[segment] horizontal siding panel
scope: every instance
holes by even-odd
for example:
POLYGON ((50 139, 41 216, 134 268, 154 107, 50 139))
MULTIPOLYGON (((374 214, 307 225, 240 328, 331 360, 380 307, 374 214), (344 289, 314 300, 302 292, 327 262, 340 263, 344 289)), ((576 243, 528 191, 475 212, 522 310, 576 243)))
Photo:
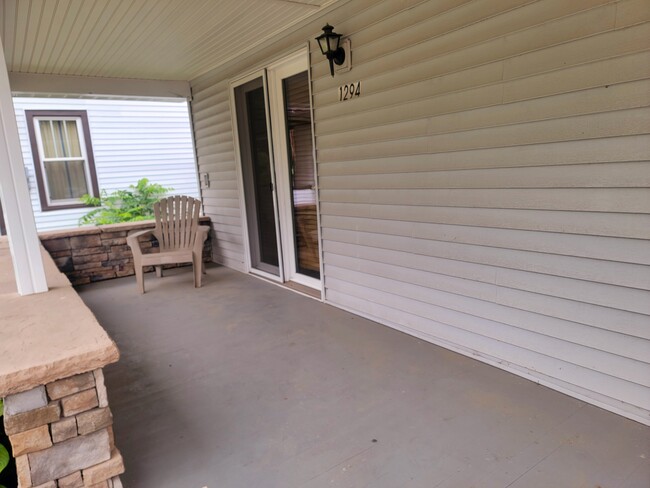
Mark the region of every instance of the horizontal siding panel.
MULTIPOLYGON (((357 130, 350 129, 318 137, 322 147, 354 145, 358 140, 373 141, 391 140, 402 137, 415 137, 426 134, 441 134, 483 128, 540 121, 562 117, 593 114, 625 109, 643 108, 650 105, 650 79, 614 85, 527 101, 474 109, 451 114, 435 115, 440 108, 437 98, 431 103, 420 104, 413 112, 420 113, 429 108, 427 118, 391 124, 381 125, 384 121, 374 113, 368 124, 374 124, 369 127, 357 130)), ((392 117, 396 117, 398 112, 392 111, 392 117)))
POLYGON ((620 2, 617 6, 617 16, 616 27, 618 28, 650 21, 650 4, 644 0, 627 0, 620 2))
MULTIPOLYGON (((236 217, 224 215, 215 215, 213 219, 212 218, 212 222, 229 225, 235 226, 239 226, 239 225, 241 221, 239 217, 236 217)), ((241 242, 241 236, 239 236, 239 242, 241 242)))
MULTIPOLYGON (((322 216, 323 226, 330 229, 362 233, 420 239, 427 241, 438 241, 462 244, 469 244, 513 250, 518 249, 547 254, 553 254, 650 265, 650 253, 645 240, 612 238, 608 237, 577 235, 558 233, 547 233, 541 234, 535 231, 479 228, 457 225, 435 224, 363 218, 322 216)), ((650 281, 650 275, 646 278, 650 281)))
POLYGON ((594 114, 491 128, 478 129, 456 133, 417 137, 349 146, 319 149, 319 156, 323 162, 391 156, 447 152, 461 150, 523 145, 641 134, 650 134, 650 120, 647 116, 647 107, 600 114, 594 114))
MULTIPOLYGON (((432 31, 439 34, 428 44, 434 43, 428 51, 418 52, 423 59, 408 67, 410 83, 447 73, 490 62, 499 64, 510 55, 517 54, 541 45, 546 46, 551 39, 562 35, 558 40, 577 37, 578 31, 575 27, 575 16, 563 21, 567 24, 565 32, 555 31, 554 24, 544 23, 544 19, 549 19, 560 14, 578 11, 587 7, 606 3, 601 0, 576 2, 519 2, 528 4, 523 8, 512 10, 505 15, 494 17, 469 25, 464 29, 454 30, 447 34, 439 35, 449 29, 445 26, 429 31, 429 39, 432 31), (476 64, 464 62, 462 54, 478 52, 477 58, 483 56, 476 64), (523 14, 534 10, 538 12, 533 16, 527 17, 523 14), (519 26, 522 32, 515 34, 509 34, 519 26), (521 29, 526 26, 538 26, 532 29, 521 29)), ((373 70, 372 76, 362 76, 371 79, 368 87, 372 93, 405 82, 405 77, 399 75, 399 65, 394 69, 373 70)), ((609 28, 613 26, 613 6, 609 5, 593 11, 581 13, 579 17, 588 22, 597 17, 596 21, 583 26, 583 34, 593 31, 594 23, 604 22, 609 28)), ((391 42, 387 47, 393 54, 392 44, 395 44, 397 36, 413 44, 410 27, 407 32, 397 32, 392 36, 386 34, 386 27, 382 26, 385 31, 378 35, 379 42, 391 42)), ((326 77, 316 79, 317 97, 321 93, 326 94, 328 89, 333 89, 333 83, 326 77)), ((365 45, 355 49, 355 65, 359 62, 359 51, 363 51, 365 45)), ((373 66, 379 68, 386 56, 385 51, 373 66)), ((325 63, 315 68, 320 76, 325 74, 325 63)), ((467 6, 471 8, 480 2, 474 2, 467 6)), ((321 104, 322 100, 316 97, 317 106, 321 104)), ((402 50, 396 54, 403 54, 402 50)))
POLYGON ((203 131, 209 129, 219 132, 225 127, 231 126, 230 112, 225 110, 216 112, 214 115, 208 116, 207 117, 208 113, 203 115, 207 116, 200 121, 197 121, 194 125, 195 132, 203 131))
POLYGON ((548 355, 555 354, 555 347, 558 343, 552 340, 545 344, 544 340, 548 338, 557 339, 588 348, 583 355, 572 353, 558 359, 590 368, 616 377, 618 371, 627 371, 626 377, 633 376, 635 383, 650 387, 650 377, 646 377, 650 360, 650 341, 613 333, 605 330, 568 322, 550 317, 524 311, 481 300, 471 299, 443 291, 431 290, 426 284, 429 280, 424 273, 413 270, 399 281, 379 275, 365 273, 330 265, 328 276, 341 284, 337 287, 331 279, 327 284, 333 289, 339 289, 347 283, 378 290, 400 298, 413 300, 436 307, 439 313, 434 314, 440 321, 447 310, 461 313, 512 327, 506 334, 521 334, 522 341, 531 340, 531 344, 518 344, 529 349, 550 347, 546 351, 537 349, 538 352, 548 355), (523 329, 536 334, 531 337, 520 333, 523 329), (581 356, 590 358, 583 362, 577 362, 581 356), (472 314, 466 314, 468 304, 472 314), (601 357, 600 352, 605 352, 607 356, 601 357))
POLYGON ((201 144, 200 146, 202 149, 209 146, 219 146, 222 144, 232 144, 232 135, 229 133, 208 133, 203 135, 195 134, 196 136, 201 138, 201 144))
MULTIPOLYGON (((530 245, 527 250, 515 250, 504 245, 491 247, 481 241, 463 242, 462 238, 455 239, 442 235, 431 239, 444 242, 464 244, 460 246, 451 246, 440 243, 428 249, 436 254, 425 255, 452 260, 449 264, 452 268, 459 265, 457 261, 515 269, 616 285, 646 290, 650 290, 650 263, 639 264, 632 258, 624 257, 633 263, 607 260, 593 256, 599 254, 612 257, 613 253, 608 252, 606 248, 607 243, 600 245, 600 253, 593 251, 597 246, 591 245, 591 252, 577 252, 565 251, 565 255, 550 254, 551 250, 541 251, 540 246, 530 245), (584 257, 585 253, 593 255, 584 257)), ((342 225, 331 225, 325 215, 322 222, 329 229, 346 228, 342 225)), ((497 270, 488 269, 488 276, 493 280, 497 270)), ((485 229, 485 233, 499 234, 495 230, 485 229)), ((477 280, 481 280, 479 270, 475 269, 477 280)), ((411 259, 416 262, 419 256, 411 255, 411 259)), ((506 241, 507 236, 500 235, 499 237, 506 241)), ((540 235, 530 234, 540 240, 540 235)), ((556 247, 560 248, 562 244, 558 243, 556 247)), ((619 256, 625 253, 614 253, 619 256)), ((581 247, 576 245, 576 250, 581 247)))
POLYGON ((236 225, 228 225, 220 223, 216 223, 212 225, 214 229, 217 234, 221 232, 228 234, 241 235, 242 230, 240 226, 236 225))
MULTIPOLYGON (((598 305, 650 315, 650 304, 648 291, 632 288, 623 288, 616 286, 549 275, 532 273, 510 269, 503 269, 498 271, 499 280, 507 280, 508 286, 517 289, 598 305)), ((383 249, 402 250, 408 252, 450 259, 453 253, 461 254, 466 251, 462 245, 454 245, 421 239, 412 239, 379 234, 353 233, 325 228, 323 232, 324 239, 351 244, 383 249)), ((463 261, 459 255, 458 260, 463 261)))
POLYGON ((231 199, 205 198, 204 204, 207 208, 208 206, 221 207, 228 207, 236 209, 239 209, 239 200, 231 199))
POLYGON ((580 303, 565 298, 539 294, 533 291, 512 289, 496 267, 469 262, 440 258, 424 255, 415 255, 407 252, 382 249, 331 241, 325 243, 325 262, 353 270, 367 271, 372 274, 390 277, 381 271, 393 267, 404 268, 404 271, 389 271, 396 276, 413 269, 435 274, 436 278, 428 284, 430 288, 492 302, 514 308, 635 337, 650 339, 650 330, 647 326, 648 320, 647 315, 592 304, 580 303))
POLYGON ((203 195, 207 198, 230 198, 235 199, 239 198, 239 194, 238 190, 234 189, 218 189, 211 186, 211 188, 203 190, 203 195))
POLYGON ((219 247, 217 251, 213 252, 213 257, 217 263, 224 264, 229 260, 231 268, 234 265, 243 265, 244 260, 242 253, 232 251, 227 249, 223 249, 219 247))
MULTIPOLYGON (((647 412, 650 406, 650 397, 647 388, 562 361, 554 357, 541 354, 509 344, 507 341, 489 340, 484 336, 460 329, 451 327, 428 316, 422 317, 412 313, 399 311, 381 302, 373 295, 369 296, 362 288, 357 288, 358 294, 351 293, 349 289, 344 292, 332 290, 327 293, 332 301, 345 307, 368 315, 379 321, 383 321, 405 327, 420 337, 427 337, 434 342, 459 347, 472 357, 493 357, 496 364, 499 358, 508 357, 514 364, 524 367, 528 377, 535 378, 537 373, 562 381, 636 407, 643 410, 644 418, 649 419, 647 412)), ((616 404, 620 408, 625 406, 616 404)))
POLYGON ((554 166, 570 164, 637 161, 644 161, 648 160, 649 135, 637 135, 633 136, 605 138, 586 140, 535 144, 502 148, 477 149, 458 151, 450 153, 435 153, 400 156, 387 156, 361 160, 351 160, 327 163, 319 162, 318 169, 320 176, 390 173, 408 173, 420 171, 435 171, 488 168, 508 168, 532 166, 554 166))
POLYGON ((226 121, 210 125, 204 128, 195 127, 195 137, 200 138, 208 137, 211 135, 217 134, 221 135, 230 134, 230 138, 233 135, 229 133, 231 128, 230 121, 226 121))
POLYGON ((509 102, 540 97, 610 85, 623 82, 648 78, 650 70, 650 52, 646 50, 632 54, 569 67, 538 75, 531 76, 503 83, 504 93, 504 102, 509 102))
POLYGON ((208 213, 216 215, 221 215, 235 217, 240 217, 242 211, 237 207, 222 207, 214 205, 208 200, 204 200, 204 205, 206 214, 208 213))
MULTIPOLYGON (((424 2, 405 13, 391 20, 389 34, 374 32, 375 36, 371 41, 363 44, 355 52, 355 59, 359 62, 367 62, 378 58, 388 52, 398 51, 407 48, 416 43, 431 41, 433 32, 444 39, 444 46, 448 49, 462 49, 515 31, 519 31, 571 13, 583 9, 604 4, 609 0, 592 0, 572 2, 550 1, 542 5, 526 0, 514 0, 502 2, 497 6, 487 0, 468 3, 440 13, 446 5, 439 6, 437 2, 424 2)), ((370 29, 366 36, 372 35, 370 29)))
POLYGON ((469 189, 456 189, 372 190, 321 190, 321 197, 324 202, 343 203, 370 203, 380 205, 414 205, 494 208, 589 211, 643 213, 649 213, 650 205, 650 193, 644 189, 598 189, 580 188, 578 189, 502 189, 497 190, 469 189))
POLYGON ((219 179, 211 179, 210 184, 210 189, 217 190, 232 190, 236 191, 238 196, 238 185, 236 179, 227 179, 221 178, 219 179))
MULTIPOLYGON (((233 251, 237 253, 241 250, 241 242, 234 242, 225 238, 219 237, 215 238, 215 242, 217 242, 220 250, 224 250, 233 251)), ((220 236, 221 234, 219 230, 215 229, 215 235, 220 236)))
POLYGON ((577 66, 570 66, 548 73, 534 75, 504 83, 501 82, 503 67, 501 62, 480 66, 441 76, 433 76, 422 81, 386 90, 381 86, 374 86, 375 79, 364 80, 363 96, 343 104, 335 103, 338 95, 334 90, 325 94, 323 100, 315 105, 316 130, 318 134, 361 127, 375 121, 386 123, 406 117, 411 119, 454 111, 461 100, 466 108, 488 106, 503 102, 526 100, 648 78, 650 74, 650 52, 644 51, 626 56, 608 59, 577 66), (496 95, 483 101, 475 92, 483 96, 493 93, 488 85, 497 82, 502 89, 502 100, 496 95), (402 110, 396 114, 395 109, 402 110))
POLYGON ((370 204, 324 203, 320 206, 322 215, 329 216, 368 218, 380 218, 388 220, 398 220, 406 222, 424 222, 494 228, 515 229, 572 234, 580 234, 638 239, 650 239, 650 214, 613 214, 590 212, 581 212, 579 220, 572 212, 558 211, 449 207, 408 206, 404 205, 379 206, 370 204))
POLYGON ((650 36, 650 25, 645 23, 623 29, 592 36, 569 43, 550 47, 534 53, 522 55, 506 61, 504 67, 504 79, 510 79, 520 77, 536 72, 553 70, 568 65, 575 65, 606 58, 647 50, 648 46, 647 40, 650 36))
POLYGON ((407 173, 403 171, 397 179, 393 174, 375 175, 320 176, 320 189, 366 189, 475 188, 482 189, 501 188, 593 188, 646 187, 650 185, 650 162, 635 162, 633 163, 613 163, 574 165, 563 166, 561 174, 555 167, 534 167, 501 169, 467 170, 407 173))
POLYGON ((205 103, 209 103, 208 107, 197 112, 200 116, 196 121, 196 124, 203 129, 203 126, 207 120, 215 120, 221 123, 223 117, 230 116, 230 109, 229 102, 221 101, 223 102, 218 102, 208 99, 205 103))
POLYGON ((192 93, 193 101, 192 106, 195 111, 199 111, 206 106, 196 105, 196 104, 207 99, 217 100, 224 98, 224 93, 227 89, 227 83, 222 81, 221 83, 212 83, 201 85, 193 83, 192 88, 192 93))
POLYGON ((199 166, 202 173, 207 173, 211 175, 211 183, 215 180, 236 180, 236 166, 235 162, 225 157, 223 162, 218 161, 216 158, 211 158, 199 157, 199 166))
POLYGON ((216 152, 232 152, 234 149, 232 141, 228 140, 227 141, 215 144, 209 144, 204 141, 198 142, 198 140, 196 146, 197 150, 197 154, 199 157, 216 152))
MULTIPOLYGON (((573 41, 579 38, 615 28, 615 6, 607 6, 577 14, 569 18, 563 18, 526 29, 517 32, 517 25, 508 25, 498 38, 477 32, 478 45, 471 45, 474 37, 464 34, 468 31, 473 34, 472 24, 481 19, 485 19, 486 11, 493 15, 529 1, 523 0, 512 0, 496 3, 485 0, 467 4, 465 10, 475 12, 462 12, 462 8, 451 11, 446 15, 441 16, 438 21, 441 25, 435 30, 440 34, 422 42, 409 43, 402 49, 394 51, 388 45, 384 50, 384 57, 368 60, 362 65, 355 64, 356 77, 368 78, 390 70, 403 68, 412 64, 420 64, 434 58, 440 64, 456 69, 511 57, 550 45, 573 41), (449 17, 457 17, 456 25, 449 17), (488 39, 481 43, 481 35, 488 39), (459 34, 454 33, 465 26, 459 34)), ((335 84, 326 78, 320 79, 325 73, 324 65, 314 67, 315 88, 319 91, 335 84)), ((390 22, 385 22, 385 32, 391 32, 390 22)), ((535 25, 534 16, 527 19, 535 25)))

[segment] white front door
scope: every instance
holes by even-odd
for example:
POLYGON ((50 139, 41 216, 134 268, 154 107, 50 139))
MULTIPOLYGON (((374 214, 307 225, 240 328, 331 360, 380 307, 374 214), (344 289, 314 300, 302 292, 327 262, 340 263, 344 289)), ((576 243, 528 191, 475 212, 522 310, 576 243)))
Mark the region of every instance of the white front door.
POLYGON ((314 155, 311 102, 307 52, 302 52, 272 65, 268 70, 268 85, 277 187, 278 209, 285 279, 320 289, 320 258, 318 228, 316 173, 314 155))
POLYGON ((270 66, 259 75, 251 77, 233 87, 246 214, 250 270, 284 281, 292 281, 321 290, 316 177, 311 110, 308 52, 304 50, 270 66))

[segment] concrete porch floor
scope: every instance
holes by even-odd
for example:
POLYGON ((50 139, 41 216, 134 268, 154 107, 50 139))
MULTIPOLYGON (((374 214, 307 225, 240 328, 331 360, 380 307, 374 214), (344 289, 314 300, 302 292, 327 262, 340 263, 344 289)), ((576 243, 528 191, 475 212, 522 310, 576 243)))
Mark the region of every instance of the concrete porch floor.
POLYGON ((162 280, 146 274, 147 294, 138 295, 133 277, 79 287, 80 294, 121 349, 121 361, 105 370, 115 425, 116 442, 125 459, 126 472, 123 478, 126 488, 281 488, 306 487, 395 488, 469 487, 530 488, 648 488, 650 484, 650 428, 513 375, 236 271, 210 266, 202 289, 193 289, 190 269, 170 270, 162 280))

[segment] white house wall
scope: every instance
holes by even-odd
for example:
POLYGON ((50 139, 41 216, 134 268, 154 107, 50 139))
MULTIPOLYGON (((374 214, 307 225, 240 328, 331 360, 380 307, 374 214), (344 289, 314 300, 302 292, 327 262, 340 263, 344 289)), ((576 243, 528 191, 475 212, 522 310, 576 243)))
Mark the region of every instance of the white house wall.
POLYGON ((310 40, 326 301, 650 424, 650 142, 650 9, 647 0, 501 0, 373 1, 355 0, 251 57, 193 81, 193 113, 200 171, 211 173, 211 188, 203 193, 206 209, 215 224, 214 258, 226 265, 243 270, 244 252, 228 88, 231 79, 285 50, 310 40), (326 21, 353 40, 353 69, 332 79, 313 39, 326 21), (338 85, 361 80, 361 98, 338 103, 338 85))
POLYGON ((49 211, 42 212, 38 191, 30 142, 25 117, 25 110, 87 110, 99 188, 110 192, 117 189, 124 189, 145 176, 152 182, 175 188, 173 193, 199 197, 190 123, 186 101, 155 101, 88 99, 67 99, 15 97, 14 103, 36 222, 39 231, 78 226, 78 220, 90 210, 86 208, 49 211))

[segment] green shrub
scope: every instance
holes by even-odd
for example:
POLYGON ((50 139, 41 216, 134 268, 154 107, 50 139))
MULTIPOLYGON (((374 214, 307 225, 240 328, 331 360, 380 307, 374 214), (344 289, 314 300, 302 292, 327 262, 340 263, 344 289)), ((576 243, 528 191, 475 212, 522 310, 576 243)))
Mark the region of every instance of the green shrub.
POLYGON ((79 219, 79 225, 93 224, 99 225, 146 220, 154 218, 153 205, 174 188, 165 188, 161 184, 149 183, 149 179, 143 178, 134 185, 130 185, 127 190, 118 190, 108 194, 103 189, 100 197, 93 197, 87 194, 82 197, 82 201, 87 205, 101 207, 91 211, 79 219))
MULTIPOLYGON (((2 431, 0 434, 0 474, 7 468, 10 463, 10 456, 9 452, 7 448, 4 444, 8 442, 8 440, 2 431)), ((3 401, 4 400, 0 399, 0 423, 2 423, 3 409, 3 401)), ((0 483, 0 488, 4 488, 4 486, 0 483)))

